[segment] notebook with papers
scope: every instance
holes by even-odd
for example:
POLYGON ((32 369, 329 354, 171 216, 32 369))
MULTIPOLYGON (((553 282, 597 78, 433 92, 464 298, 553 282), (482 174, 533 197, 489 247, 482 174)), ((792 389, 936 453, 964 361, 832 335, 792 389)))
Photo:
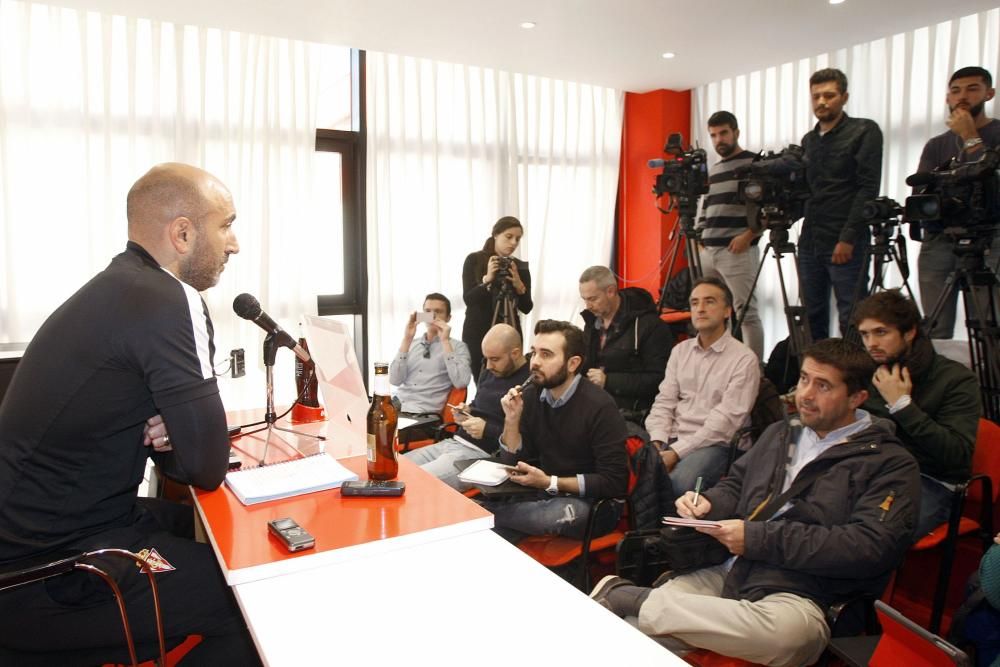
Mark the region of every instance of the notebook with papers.
POLYGON ((358 475, 346 468, 335 459, 323 452, 311 456, 263 466, 233 471, 227 474, 225 480, 226 484, 243 505, 249 505, 306 494, 340 487, 344 481, 359 479, 358 475))

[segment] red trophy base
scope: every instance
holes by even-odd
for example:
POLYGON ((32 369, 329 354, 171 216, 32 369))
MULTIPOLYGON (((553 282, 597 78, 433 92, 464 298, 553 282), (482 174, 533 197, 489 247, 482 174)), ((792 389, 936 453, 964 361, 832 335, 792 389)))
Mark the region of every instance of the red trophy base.
POLYGON ((306 423, 317 422, 326 420, 325 410, 322 406, 318 407, 309 407, 296 402, 293 406, 291 414, 291 423, 306 423))

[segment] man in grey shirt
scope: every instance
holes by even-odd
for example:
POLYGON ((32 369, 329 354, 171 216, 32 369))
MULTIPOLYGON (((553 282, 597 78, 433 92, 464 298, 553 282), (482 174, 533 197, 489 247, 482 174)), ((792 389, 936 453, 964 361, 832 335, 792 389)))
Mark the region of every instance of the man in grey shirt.
POLYGON ((442 410, 452 387, 467 387, 471 378, 469 349, 463 342, 450 337, 451 304, 447 297, 436 292, 426 295, 421 312, 430 315, 424 336, 415 340, 418 317, 417 311, 410 315, 398 353, 390 366, 390 383, 398 387, 397 396, 401 404, 402 412, 415 414, 438 413, 442 410))
MULTIPOLYGON (((946 120, 947 131, 929 140, 922 152, 917 171, 924 172, 947 167, 953 160, 958 163, 974 162, 981 159, 986 149, 1000 147, 1000 120, 990 118, 985 111, 985 103, 993 99, 995 93, 991 73, 980 67, 966 67, 958 70, 951 76, 946 100, 950 114, 946 120)), ((918 258, 918 273, 921 305, 925 316, 930 316, 942 293, 947 277, 957 266, 954 238, 944 233, 945 221, 920 222, 921 246, 918 258)), ((943 309, 929 332, 930 338, 951 339, 954 333, 957 293, 953 291, 946 299, 943 309)), ((991 250, 991 265, 995 268, 1000 252, 1000 244, 994 239, 991 250)))

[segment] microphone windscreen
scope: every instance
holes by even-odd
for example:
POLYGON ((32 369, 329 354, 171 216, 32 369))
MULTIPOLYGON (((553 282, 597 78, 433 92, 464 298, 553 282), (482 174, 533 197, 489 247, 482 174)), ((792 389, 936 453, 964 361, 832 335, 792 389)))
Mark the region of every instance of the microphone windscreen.
POLYGON ((233 304, 233 309, 236 314, 242 318, 249 320, 253 320, 257 318, 262 311, 261 307, 257 299, 253 296, 247 293, 242 293, 235 298, 233 304))
POLYGON ((662 168, 667 162, 663 159, 650 159, 647 163, 649 168, 662 168))
POLYGON ((913 187, 924 185, 931 183, 935 180, 935 174, 932 172, 917 172, 907 177, 905 182, 908 186, 913 187))

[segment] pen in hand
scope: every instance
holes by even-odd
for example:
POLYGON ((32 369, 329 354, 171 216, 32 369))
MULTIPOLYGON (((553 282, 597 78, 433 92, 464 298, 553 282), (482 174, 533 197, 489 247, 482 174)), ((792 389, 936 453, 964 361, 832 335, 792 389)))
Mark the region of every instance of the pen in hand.
POLYGON ((693 505, 697 507, 700 496, 703 480, 703 479, 700 475, 696 480, 694 492, 693 505))

